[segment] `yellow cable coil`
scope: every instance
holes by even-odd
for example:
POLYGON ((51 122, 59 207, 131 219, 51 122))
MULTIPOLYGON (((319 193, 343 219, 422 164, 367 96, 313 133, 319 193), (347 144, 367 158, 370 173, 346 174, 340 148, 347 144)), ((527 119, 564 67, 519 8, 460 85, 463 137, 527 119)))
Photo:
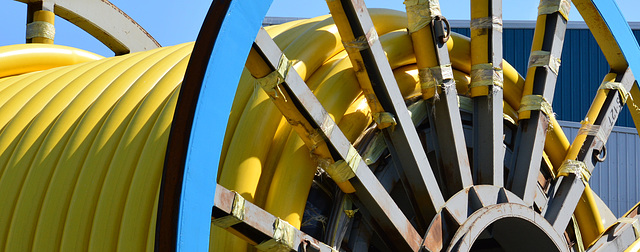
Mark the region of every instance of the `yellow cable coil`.
MULTIPOLYGON (((296 227, 300 227, 303 212, 312 180, 318 165, 309 155, 309 151, 302 141, 286 122, 257 82, 245 70, 233 103, 223 147, 218 180, 223 186, 236 191, 245 198, 296 227)), ((302 77, 350 141, 354 141, 371 121, 373 117, 362 94, 337 30, 328 15, 308 20, 295 21, 278 26, 266 27, 268 31, 302 77)), ((406 31, 406 14, 397 11, 370 9, 372 19, 402 94, 406 99, 422 95, 411 38, 406 31)), ((468 94, 469 74, 471 70, 469 39, 453 33, 448 43, 454 76, 459 94, 468 94)), ((512 121, 517 121, 517 112, 512 108, 519 108, 524 80, 508 62, 503 62, 505 113, 512 121)), ((555 126, 548 132, 545 148, 553 165, 559 168, 570 144, 554 118, 551 123, 555 126)), ((213 226, 211 243, 214 252, 238 248, 247 244, 218 227, 213 226)))
MULTIPOLYGON (((106 250, 132 251, 153 250, 159 184, 167 141, 179 89, 194 43, 189 43, 176 46, 14 76, 0 79, 0 194, 3 198, 3 205, 0 209, 0 251, 67 251, 106 250)), ((21 57, 5 53, 12 49, 19 51, 25 48, 42 52, 42 58, 32 53, 21 60, 35 59, 34 65, 56 56, 51 53, 60 50, 75 51, 66 47, 49 45, 0 47, 0 67, 11 73, 18 74, 29 68, 23 63, 16 65, 23 70, 16 72, 6 60, 21 57)), ((57 58, 59 64, 74 64, 73 59, 57 58)))
MULTIPOLYGON (((153 248, 158 189, 166 144, 180 83, 184 74, 192 44, 188 44, 0 79, 0 195, 7 195, 5 207, 0 208, 0 248, 7 250, 117 250, 136 251, 153 248)), ((219 183, 262 207, 298 228, 316 166, 303 143, 250 75, 245 70, 234 100, 223 147, 219 183)), ((330 18, 324 16, 268 28, 269 32, 348 138, 353 142, 373 119, 358 85, 337 31, 330 18)), ((406 16, 403 12, 371 9, 372 18, 405 100, 422 94, 410 36, 406 32, 406 16)), ((464 94, 468 89, 470 66, 468 38, 454 34, 448 44, 459 93, 464 94)), ((510 65, 504 62, 505 111, 516 121, 514 108, 519 107, 524 81, 510 65)), ((558 126, 549 134, 546 148, 554 148, 556 155, 564 157, 569 143, 558 126)), ((215 227, 211 241, 219 251, 246 244, 230 238, 215 227)), ((556 167, 563 160, 550 155, 550 159, 556 167)), ((19 75, 25 71, 0 76, 19 75)))

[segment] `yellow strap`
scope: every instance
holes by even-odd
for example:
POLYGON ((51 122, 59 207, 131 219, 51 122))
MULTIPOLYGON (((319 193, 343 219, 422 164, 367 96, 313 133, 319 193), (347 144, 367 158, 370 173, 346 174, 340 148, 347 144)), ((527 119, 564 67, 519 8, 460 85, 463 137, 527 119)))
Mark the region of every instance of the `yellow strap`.
POLYGON ((382 129, 387 128, 387 127, 396 125, 397 123, 395 118, 394 115, 388 112, 380 112, 376 113, 373 113, 373 119, 376 123, 378 126, 378 128, 382 129))
POLYGON ((532 51, 529 60, 529 68, 534 67, 548 67, 551 71, 555 73, 555 75, 558 75, 559 68, 561 63, 560 59, 553 56, 550 52, 546 51, 532 51))
POLYGON ((576 244, 578 247, 578 252, 583 252, 585 251, 584 246, 582 239, 582 236, 580 231, 579 226, 576 220, 575 215, 572 215, 571 220, 572 218, 573 227, 576 239, 576 244))
POLYGON ((527 95, 522 97, 520 107, 518 111, 520 113, 526 111, 535 111, 533 110, 541 111, 547 116, 551 119, 554 115, 551 105, 547 101, 543 96, 539 95, 527 95))
POLYGON ((231 214, 223 217, 212 220, 212 223, 222 228, 227 228, 239 223, 244 220, 245 212, 245 199, 241 195, 234 191, 234 201, 233 199, 231 214))
POLYGON ((491 29, 499 31, 497 32, 502 32, 503 30, 503 25, 502 18, 498 16, 493 16, 491 17, 484 17, 473 19, 470 22, 470 28, 472 32, 472 33, 477 32, 483 32, 477 30, 487 29, 491 29))
POLYGON ((619 93, 622 100, 622 102, 624 105, 629 97, 630 99, 630 93, 624 88, 620 82, 611 82, 605 81, 600 85, 599 89, 606 90, 617 90, 619 93))
POLYGON ((579 130, 577 135, 579 136, 581 135, 594 136, 604 143, 606 143, 607 137, 605 136, 605 132, 601 131, 600 129, 600 125, 596 125, 590 124, 585 121, 582 121, 581 124, 582 124, 579 130))
MULTIPOLYGON (((445 80, 453 80, 453 73, 450 63, 445 65, 441 65, 433 67, 421 68, 418 73, 422 91, 424 94, 428 89, 435 88, 438 86, 443 84, 445 80)), ((438 92, 435 92, 435 98, 438 99, 438 92)), ((449 85, 453 85, 456 83, 452 83, 449 85)))
POLYGON ((274 231, 272 239, 263 242, 257 245, 256 249, 263 251, 286 252, 293 250, 294 246, 295 236, 296 232, 296 228, 287 222, 277 217, 273 225, 274 231))
POLYGON ((49 39, 54 40, 55 34, 55 26, 52 24, 48 22, 42 21, 34 21, 28 24, 27 25, 26 34, 26 38, 28 39, 39 38, 45 38, 49 39))
POLYGON ((280 88, 279 85, 285 81, 287 75, 290 68, 291 68, 292 64, 283 53, 279 60, 279 62, 276 70, 261 78, 257 79, 258 82, 268 95, 273 98, 277 98, 279 92, 286 101, 284 94, 280 88))
POLYGON ((368 34, 363 35, 352 41, 342 42, 345 49, 353 48, 359 50, 363 50, 367 49, 378 40, 378 35, 375 29, 373 27, 366 33, 368 34))
POLYGON ((360 209, 346 210, 347 209, 343 210, 347 216, 347 217, 352 218, 355 216, 355 215, 359 210, 360 209))
POLYGON ((587 168, 585 163, 581 161, 573 160, 568 159, 564 161, 558 170, 558 172, 557 176, 567 176, 570 174, 574 174, 577 178, 581 179, 584 184, 586 185, 591 177, 591 173, 587 168))
POLYGON ((503 87, 503 73, 502 69, 497 67, 493 67, 492 63, 485 63, 483 64, 478 64, 472 65, 471 70, 471 82, 470 87, 472 88, 482 86, 494 86, 503 87))
POLYGON ((359 165, 361 158, 356 149, 352 146, 350 146, 345 160, 340 160, 334 163, 327 166, 325 170, 330 177, 337 183, 341 183, 349 180, 354 177, 359 165))
POLYGON ((405 0, 404 3, 405 4, 408 18, 408 29, 410 33, 417 31, 429 25, 434 18, 441 15, 440 7, 438 0, 405 0))
POLYGON ((540 3, 538 10, 538 15, 545 15, 552 14, 556 12, 560 12, 560 13, 568 22, 569 18, 569 13, 571 5, 570 1, 568 0, 542 0, 540 3))

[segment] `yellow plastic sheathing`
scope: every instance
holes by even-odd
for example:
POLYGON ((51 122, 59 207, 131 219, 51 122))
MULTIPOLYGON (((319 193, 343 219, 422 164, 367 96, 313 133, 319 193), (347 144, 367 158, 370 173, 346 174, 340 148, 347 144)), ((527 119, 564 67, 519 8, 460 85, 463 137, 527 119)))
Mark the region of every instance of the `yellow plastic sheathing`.
POLYGON ((22 44, 18 45, 0 46, 0 78, 15 75, 48 69, 61 66, 64 66, 102 59, 102 56, 79 49, 63 46, 55 45, 33 44, 22 44))
MULTIPOLYGON (((63 251, 110 250, 130 251, 153 250, 159 184, 168 136, 179 89, 193 44, 182 45, 96 61, 90 57, 82 60, 91 62, 47 70, 50 66, 36 68, 41 72, 28 73, 0 79, 0 193, 3 197, 3 205, 0 209, 0 251, 63 251)), ((21 53, 24 48, 14 47, 24 58, 13 56, 18 62, 33 59, 36 66, 56 53, 38 58, 37 53, 21 53)), ((74 51, 62 46, 39 45, 43 52, 74 51)), ((73 58, 60 57, 59 65, 71 64, 73 58)), ((39 51, 37 45, 29 45, 28 50, 39 51)), ((0 57, 0 64, 5 64, 6 58, 0 57)), ((11 52, 4 46, 3 52, 11 52)))

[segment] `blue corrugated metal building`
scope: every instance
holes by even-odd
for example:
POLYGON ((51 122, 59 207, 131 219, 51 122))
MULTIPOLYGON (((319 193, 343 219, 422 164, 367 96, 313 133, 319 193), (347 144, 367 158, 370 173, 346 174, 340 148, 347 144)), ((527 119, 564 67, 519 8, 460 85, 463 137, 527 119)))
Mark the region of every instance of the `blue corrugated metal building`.
MULTIPOLYGON (((590 106, 595 94, 603 79, 610 69, 596 41, 586 25, 582 22, 573 22, 569 21, 561 58, 562 62, 559 73, 553 103, 553 107, 558 120, 579 122, 584 118, 590 106)), ((534 31, 535 21, 505 21, 503 32, 503 57, 524 77, 527 67, 534 31)), ((469 21, 452 21, 453 31, 467 36, 470 36, 469 21)), ((616 126, 634 127, 633 121, 626 106, 621 113, 616 126)), ((630 23, 636 39, 640 38, 640 23, 630 23)))

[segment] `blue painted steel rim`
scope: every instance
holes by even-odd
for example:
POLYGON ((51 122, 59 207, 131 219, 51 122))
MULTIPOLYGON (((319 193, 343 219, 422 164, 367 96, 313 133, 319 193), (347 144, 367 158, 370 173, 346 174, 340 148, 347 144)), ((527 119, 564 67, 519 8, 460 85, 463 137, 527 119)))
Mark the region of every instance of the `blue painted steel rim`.
POLYGON ((218 166, 226 127, 231 107, 239 79, 251 46, 260 28, 265 15, 271 4, 272 0, 233 0, 230 4, 211 53, 195 110, 185 163, 178 218, 176 251, 208 251, 210 235, 210 220, 213 206, 218 166))
POLYGON ((634 75, 640 75, 640 48, 631 29, 614 0, 591 0, 593 4, 599 12, 603 20, 606 24, 610 32, 614 38, 634 75))

